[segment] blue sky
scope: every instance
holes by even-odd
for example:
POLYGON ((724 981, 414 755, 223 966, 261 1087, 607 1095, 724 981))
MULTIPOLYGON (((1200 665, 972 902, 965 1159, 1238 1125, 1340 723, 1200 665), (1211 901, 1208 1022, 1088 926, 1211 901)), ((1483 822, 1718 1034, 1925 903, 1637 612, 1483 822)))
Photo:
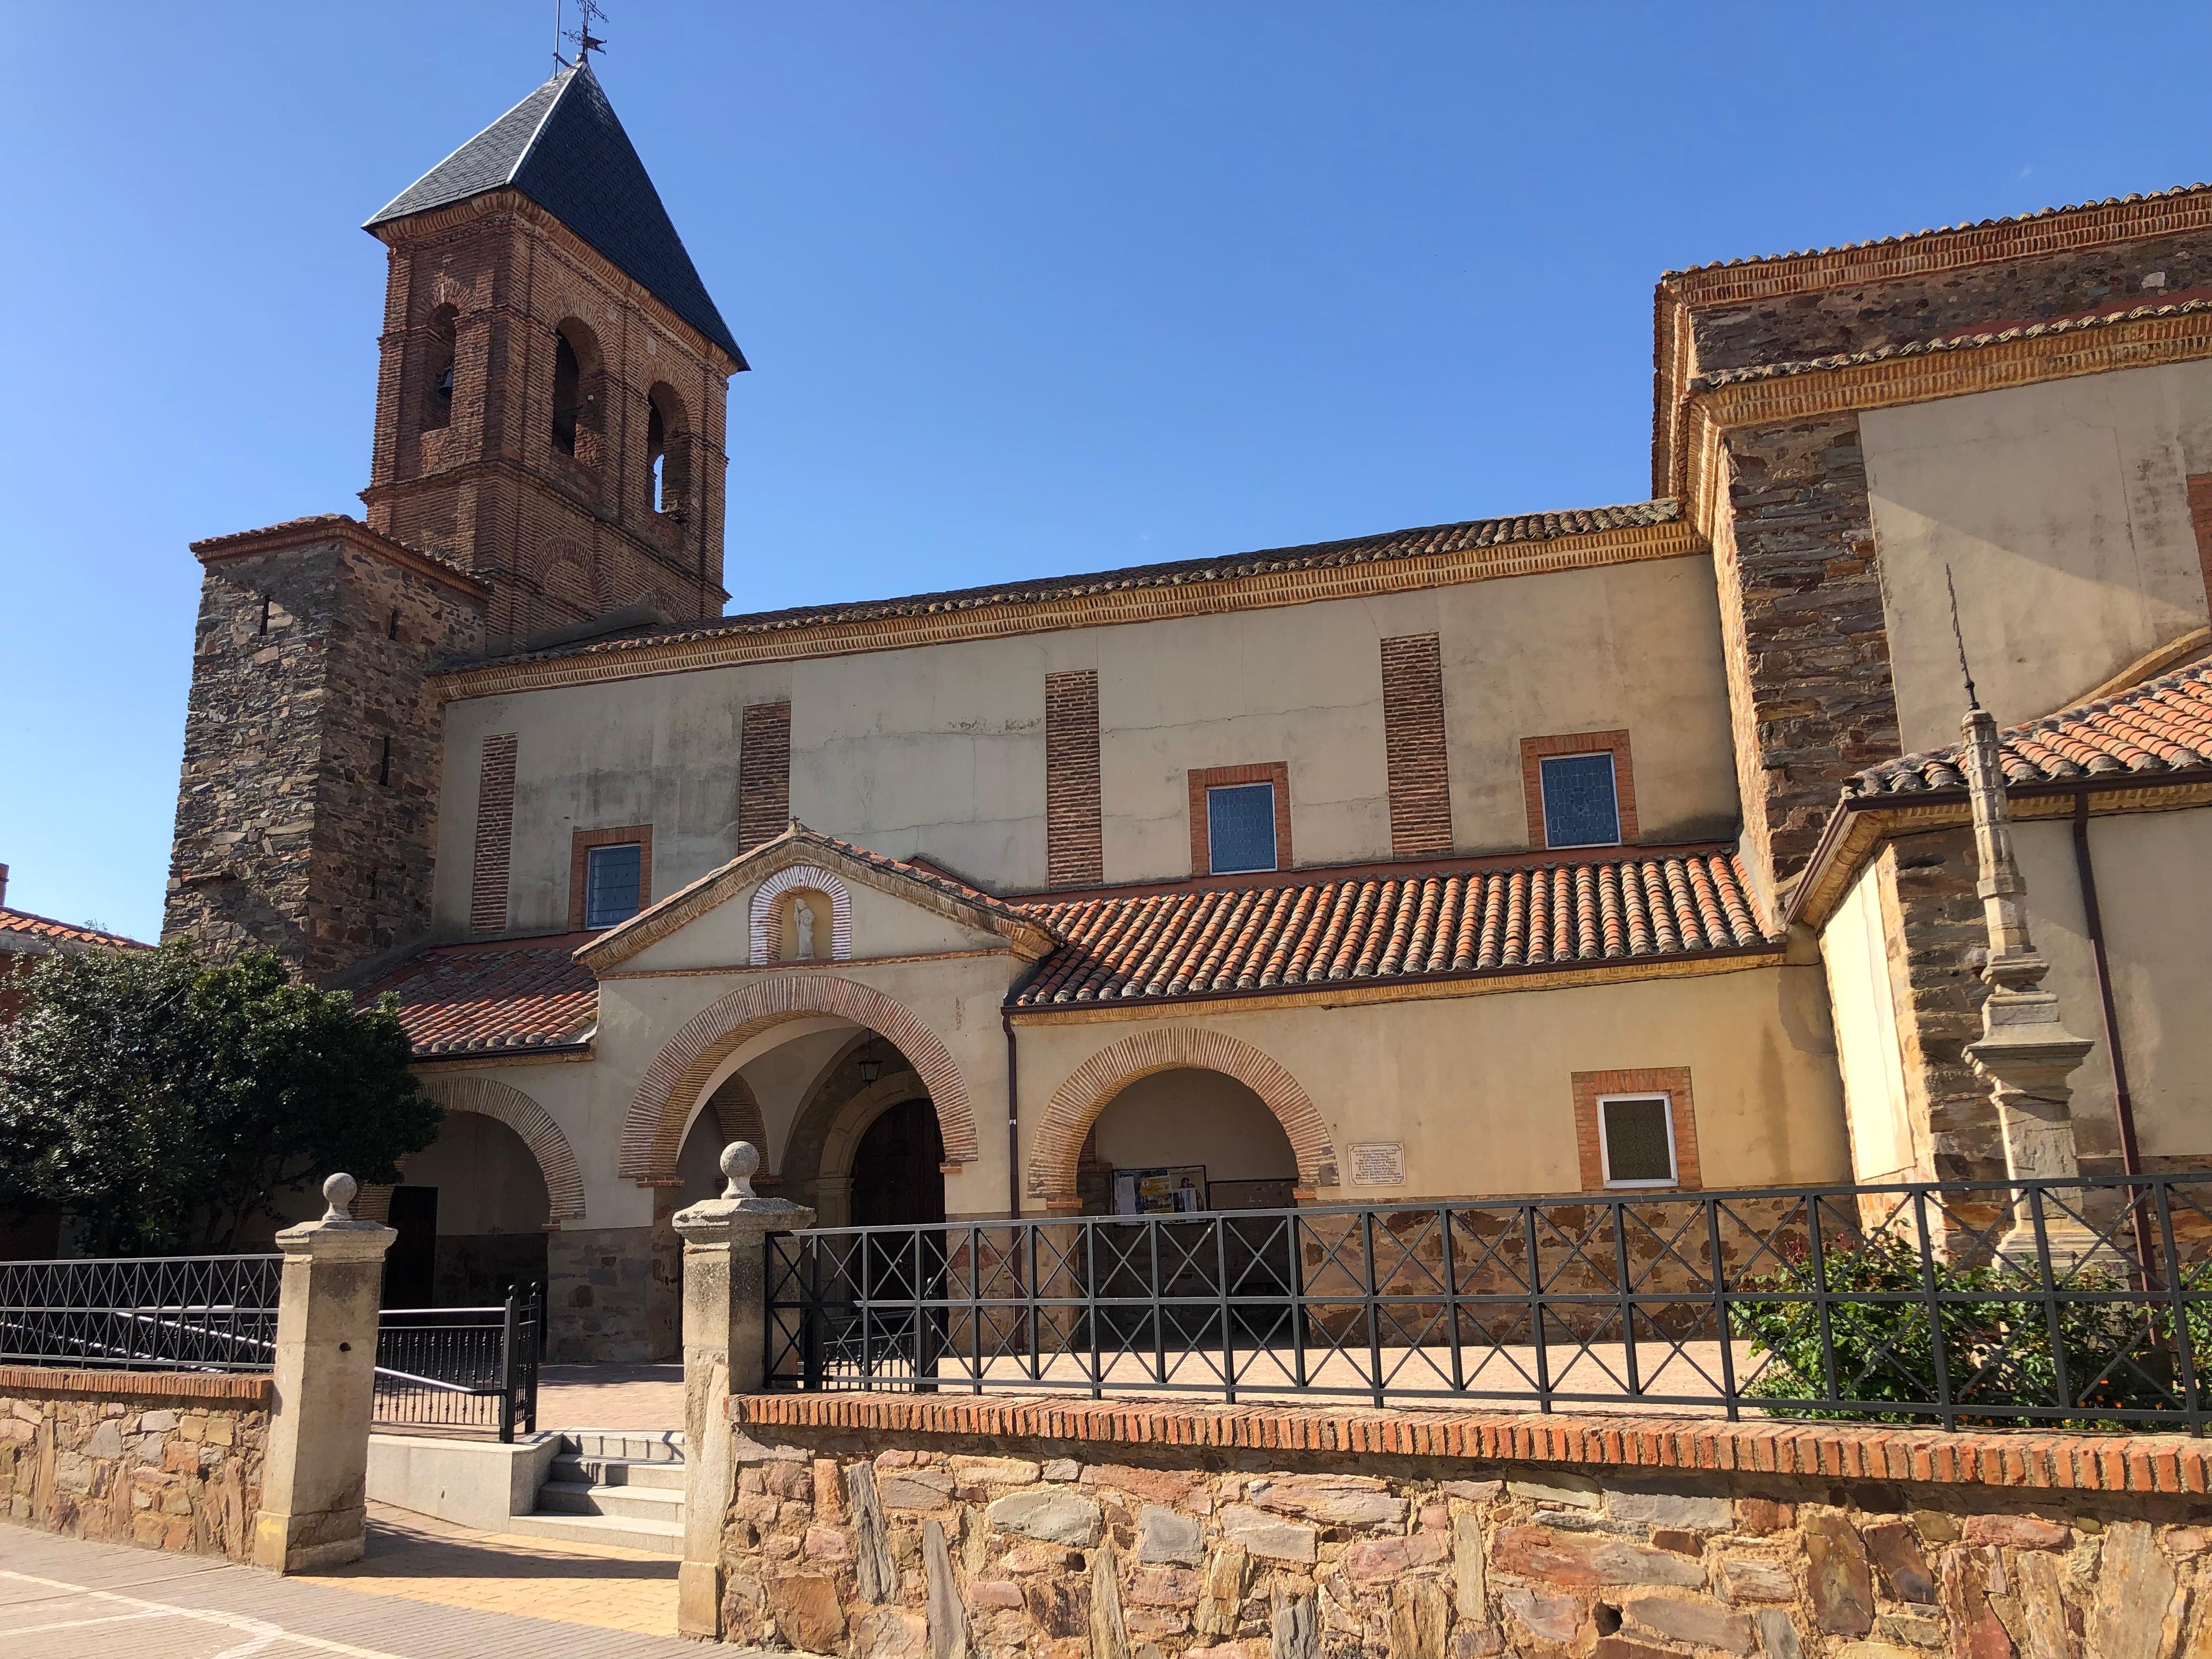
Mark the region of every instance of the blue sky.
MULTIPOLYGON (((1403 2, 787 5, 613 0, 602 79, 754 369, 732 384, 727 580, 743 610, 1260 548, 1495 514, 1637 500, 1649 494, 1651 285, 1668 267, 1842 242, 2212 176, 2203 84, 2212 17, 2200 6, 2131 9, 2126 20, 2026 4, 1484 6, 1403 2)), ((41 5, 10 3, 10 96, 0 108, 11 213, 0 304, 11 384, 0 402, 0 574, 9 624, 0 660, 0 849, 15 906, 153 937, 159 927, 198 589, 188 540, 318 511, 357 510, 369 447, 383 254, 358 223, 546 72, 552 2, 41 5)))

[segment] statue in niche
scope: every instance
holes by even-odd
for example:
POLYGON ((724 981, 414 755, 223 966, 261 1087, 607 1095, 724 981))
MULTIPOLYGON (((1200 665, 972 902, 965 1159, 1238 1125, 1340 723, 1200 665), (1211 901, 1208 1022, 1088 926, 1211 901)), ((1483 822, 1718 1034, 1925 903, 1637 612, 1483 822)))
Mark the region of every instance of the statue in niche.
POLYGON ((799 960, 811 960, 816 957, 815 935, 815 920, 812 907, 804 893, 794 893, 795 940, 794 958, 799 960))

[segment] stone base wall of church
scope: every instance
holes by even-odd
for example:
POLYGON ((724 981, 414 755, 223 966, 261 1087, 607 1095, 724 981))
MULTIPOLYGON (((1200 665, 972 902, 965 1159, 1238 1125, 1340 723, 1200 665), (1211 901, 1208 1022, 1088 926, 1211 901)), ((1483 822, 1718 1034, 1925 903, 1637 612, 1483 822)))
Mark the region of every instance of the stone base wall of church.
POLYGON ((554 1363, 637 1362, 675 1358, 675 1300, 669 1283, 665 1251, 657 1249, 660 1228, 563 1229, 547 1235, 548 1324, 547 1360, 554 1363))
POLYGON ((1023 1400, 952 1402, 884 1395, 775 1396, 733 1401, 738 1468, 719 1559, 725 1641, 866 1659, 952 1653, 1067 1659, 1479 1659, 1510 1652, 1644 1659, 1689 1651, 1811 1659, 1904 1659, 1926 1651, 2045 1659, 2162 1659, 2212 1639, 2212 1448, 2182 1437, 1966 1434, 1865 1426, 1023 1400))
POLYGON ((67 1535, 244 1560, 250 1555, 273 1399, 269 1376, 72 1370, 0 1366, 0 1514, 17 1523, 67 1535))

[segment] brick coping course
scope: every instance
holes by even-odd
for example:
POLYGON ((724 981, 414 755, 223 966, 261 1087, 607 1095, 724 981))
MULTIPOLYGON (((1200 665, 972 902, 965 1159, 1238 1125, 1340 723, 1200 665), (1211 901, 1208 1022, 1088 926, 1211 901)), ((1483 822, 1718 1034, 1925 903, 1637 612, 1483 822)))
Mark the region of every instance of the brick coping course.
POLYGON ((274 1378, 267 1374, 115 1370, 0 1364, 0 1395, 23 1393, 89 1395, 106 1398, 203 1401, 264 1407, 273 1403, 274 1378))
POLYGON ((1028 1396, 932 1400, 903 1394, 757 1394, 731 1400, 733 1425, 1163 1447, 1396 1455, 1591 1468, 1686 1470, 2081 1492, 2177 1494, 2212 1493, 2212 1440, 2184 1436, 2014 1430, 1959 1432, 1889 1425, 1593 1415, 1493 1414, 1434 1410, 1083 1400, 1028 1396))

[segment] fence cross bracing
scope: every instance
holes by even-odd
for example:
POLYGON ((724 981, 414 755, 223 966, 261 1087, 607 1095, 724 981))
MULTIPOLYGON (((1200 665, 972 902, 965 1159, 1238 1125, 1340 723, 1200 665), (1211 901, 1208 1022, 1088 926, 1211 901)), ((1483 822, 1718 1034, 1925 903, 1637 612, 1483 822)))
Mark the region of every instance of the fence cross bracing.
POLYGON ((1833 1415, 1960 1425, 2103 1424, 2205 1431, 2209 1401, 2197 1370, 2212 1354, 2212 1174, 2029 1182, 1961 1182, 1335 1206, 1259 1212, 1100 1217, 806 1231, 770 1236, 767 1271, 769 1388, 1199 1395, 1233 1401, 1344 1398, 1465 1402, 1547 1412, 1569 1407, 1791 1416, 1833 1415), (2077 1223, 2094 1243, 2086 1254, 2063 1245, 2077 1223))
POLYGON ((543 1287, 533 1284, 511 1289, 501 1304, 489 1307, 385 1310, 379 1317, 374 1415, 379 1423, 455 1429, 495 1429, 501 1442, 512 1442, 517 1430, 536 1431, 538 1376, 543 1334, 543 1287))
POLYGON ((266 1371, 272 1364, 283 1258, 275 1255, 135 1259, 95 1259, 0 1262, 0 1361, 68 1366, 266 1371))

